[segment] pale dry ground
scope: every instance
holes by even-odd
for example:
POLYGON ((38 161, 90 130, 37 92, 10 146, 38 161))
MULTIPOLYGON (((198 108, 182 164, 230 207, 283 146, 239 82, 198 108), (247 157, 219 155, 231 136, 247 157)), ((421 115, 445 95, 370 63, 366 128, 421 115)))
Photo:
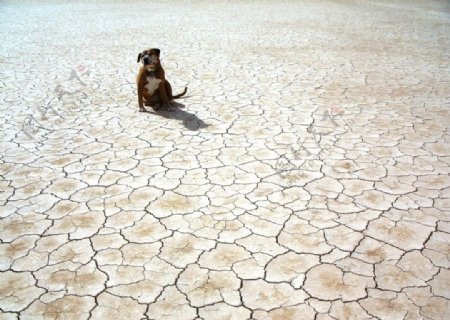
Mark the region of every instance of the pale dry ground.
POLYGON ((318 1, 116 2, 1 2, 0 7, 0 106, 1 110, 0 209, 0 319, 103 319, 212 320, 443 319, 450 318, 450 169, 449 94, 450 16, 447 1, 318 1), (177 93, 188 84, 190 98, 180 101, 186 107, 173 113, 138 113, 135 84, 137 52, 151 46, 160 47, 167 76, 177 93))

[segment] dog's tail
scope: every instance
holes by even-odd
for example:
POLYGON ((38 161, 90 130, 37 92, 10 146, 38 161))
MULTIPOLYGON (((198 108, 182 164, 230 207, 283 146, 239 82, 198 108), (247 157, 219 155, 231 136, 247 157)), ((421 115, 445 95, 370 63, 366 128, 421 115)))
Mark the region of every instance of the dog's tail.
POLYGON ((172 99, 177 99, 183 96, 187 93, 187 87, 185 87, 183 92, 179 94, 172 97, 172 99))

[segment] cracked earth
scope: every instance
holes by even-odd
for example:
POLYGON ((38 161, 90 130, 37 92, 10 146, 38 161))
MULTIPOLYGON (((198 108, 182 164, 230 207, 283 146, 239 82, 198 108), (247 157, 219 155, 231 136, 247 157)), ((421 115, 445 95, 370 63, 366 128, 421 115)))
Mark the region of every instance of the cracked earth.
POLYGON ((289 319, 448 319, 450 315, 450 130, 450 24, 449 5, 444 1, 310 1, 172 2, 168 3, 128 2, 0 2, 0 10, 0 106, 1 110, 0 209, 0 319, 244 320, 289 319), (187 85, 189 97, 179 101, 176 112, 139 113, 135 82, 138 52, 149 47, 160 47, 167 78, 177 94, 187 85))

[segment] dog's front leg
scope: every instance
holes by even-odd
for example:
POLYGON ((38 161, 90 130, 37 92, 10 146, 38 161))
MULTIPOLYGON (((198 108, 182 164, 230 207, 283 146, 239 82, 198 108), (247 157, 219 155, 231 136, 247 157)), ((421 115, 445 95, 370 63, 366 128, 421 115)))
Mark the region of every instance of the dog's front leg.
POLYGON ((144 89, 146 81, 144 74, 144 70, 142 67, 139 71, 136 82, 137 86, 138 100, 139 112, 145 112, 146 110, 144 107, 144 96, 143 98, 144 93, 144 89))
POLYGON ((138 98, 139 112, 143 112, 147 111, 144 106, 143 95, 143 86, 138 85, 138 98))

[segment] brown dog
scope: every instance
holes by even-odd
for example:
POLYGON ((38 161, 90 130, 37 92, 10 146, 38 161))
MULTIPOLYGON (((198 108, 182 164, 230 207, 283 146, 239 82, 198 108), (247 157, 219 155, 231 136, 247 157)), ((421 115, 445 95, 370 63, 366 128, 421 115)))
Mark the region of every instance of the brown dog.
POLYGON ((179 98, 185 95, 187 91, 187 88, 180 94, 173 96, 172 93, 172 89, 170 83, 165 78, 165 72, 161 65, 159 57, 160 55, 160 50, 156 48, 152 48, 139 53, 137 61, 138 62, 142 61, 143 65, 140 70, 137 77, 138 98, 139 110, 141 112, 146 111, 144 104, 157 110, 161 108, 161 104, 169 110, 171 110, 171 104, 172 100, 179 98))

